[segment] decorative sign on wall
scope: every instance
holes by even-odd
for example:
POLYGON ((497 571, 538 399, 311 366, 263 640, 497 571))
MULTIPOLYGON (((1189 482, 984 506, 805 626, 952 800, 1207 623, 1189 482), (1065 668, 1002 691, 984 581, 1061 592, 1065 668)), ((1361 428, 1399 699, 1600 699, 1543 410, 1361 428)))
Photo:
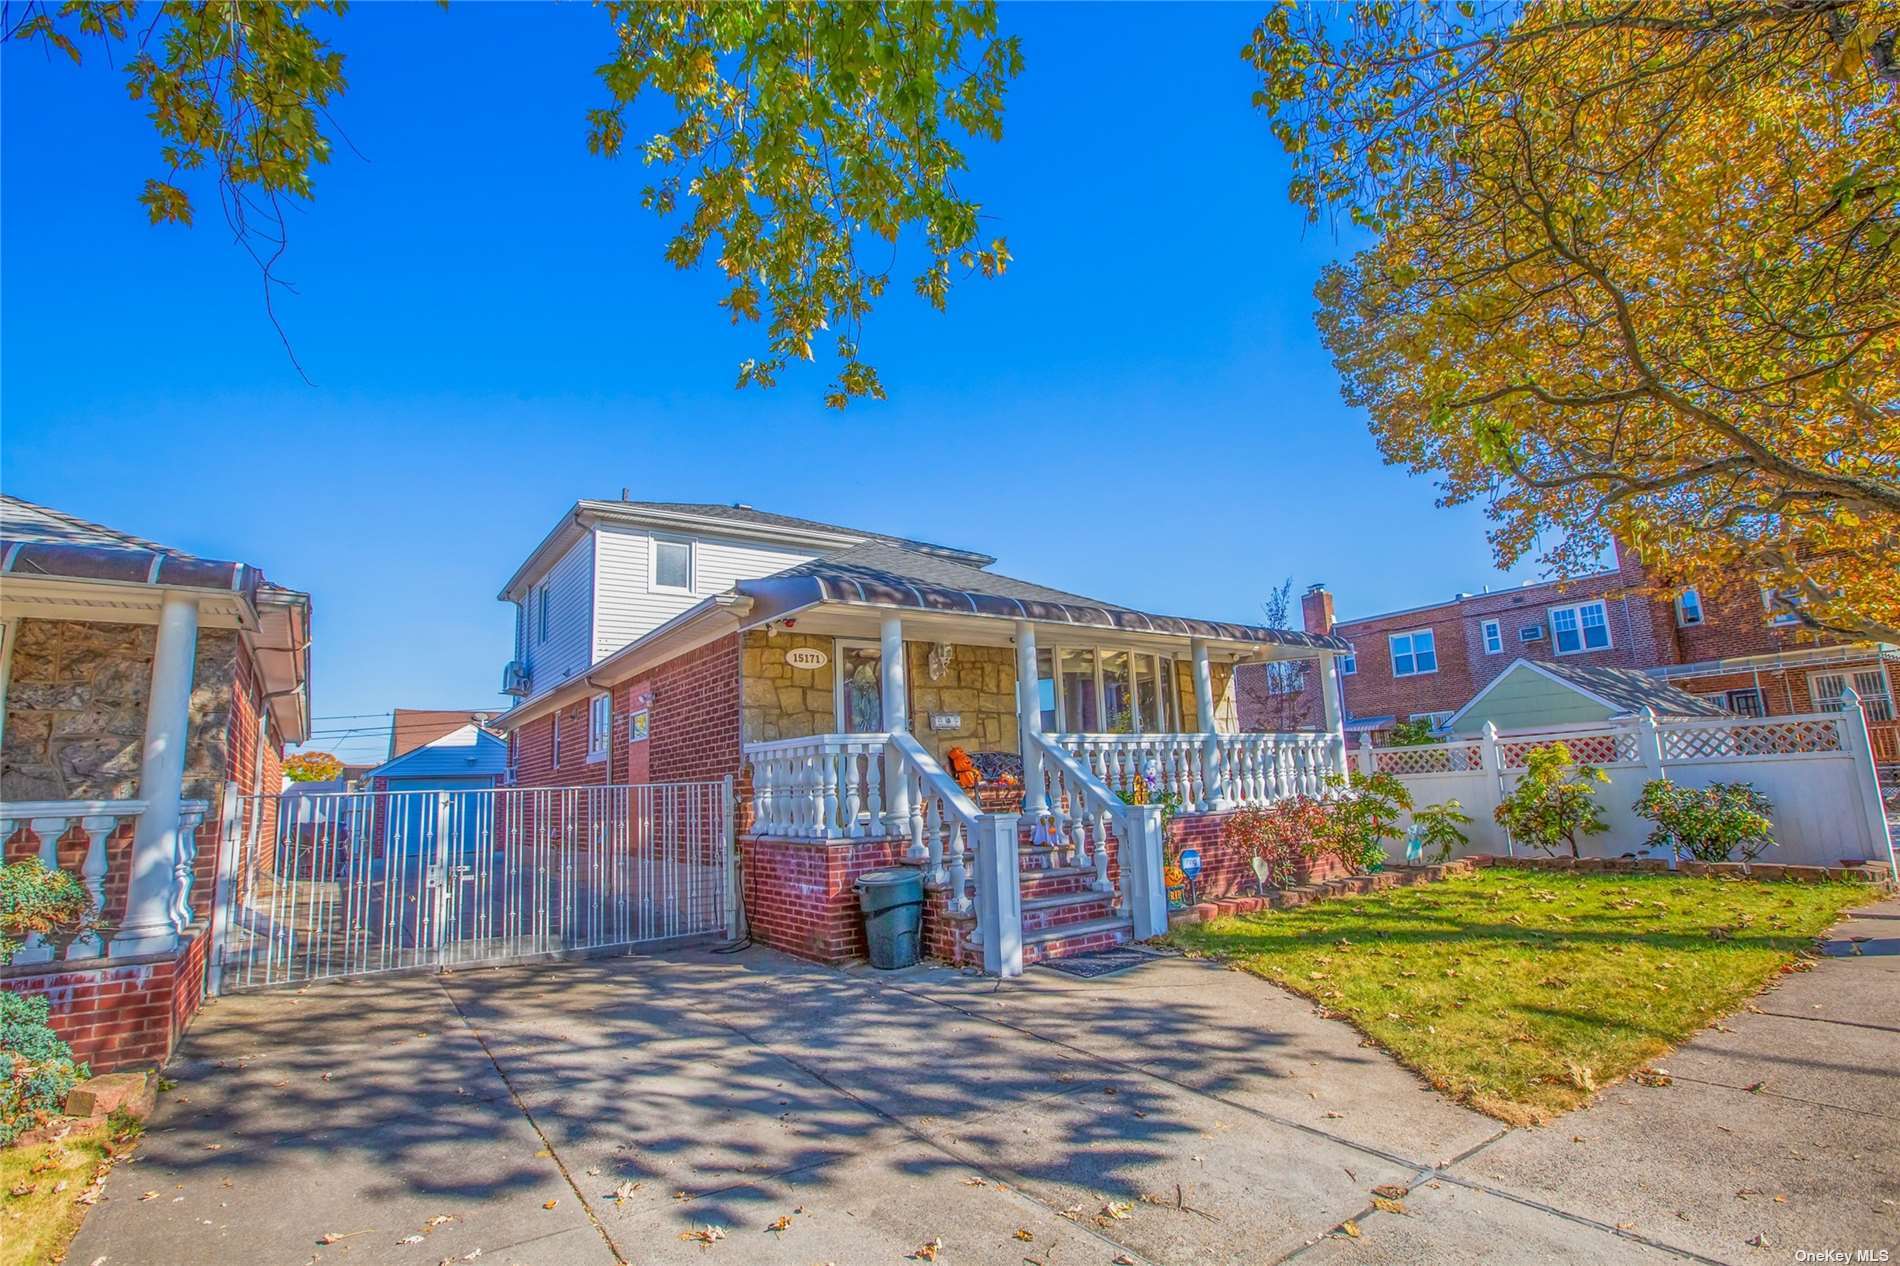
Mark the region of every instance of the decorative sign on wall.
POLYGON ((1202 859, 1200 851, 1194 848, 1182 849, 1177 860, 1183 873, 1191 880, 1196 878, 1200 875, 1202 868, 1202 859))
POLYGON ((932 712, 929 717, 930 728, 934 732, 952 732, 961 730, 963 726, 962 718, 960 712, 932 712))
POLYGON ((788 665, 794 669, 809 670, 822 669, 828 662, 828 656, 824 651, 813 648, 796 648, 787 652, 785 658, 788 665))
POLYGON ((629 714, 628 736, 630 743, 648 740, 650 727, 650 709, 642 708, 629 714))

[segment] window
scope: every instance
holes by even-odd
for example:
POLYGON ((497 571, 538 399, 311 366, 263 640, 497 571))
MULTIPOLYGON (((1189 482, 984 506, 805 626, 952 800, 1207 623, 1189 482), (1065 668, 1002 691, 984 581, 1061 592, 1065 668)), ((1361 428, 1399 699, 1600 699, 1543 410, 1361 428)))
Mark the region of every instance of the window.
POLYGON ((534 611, 537 641, 545 641, 549 634, 549 582, 541 582, 531 593, 531 603, 534 611))
POLYGON ((650 589, 691 592, 693 586, 692 575, 693 549, 690 541, 657 538, 653 538, 653 569, 650 589))
POLYGON ((1704 619, 1703 609, 1698 590, 1691 588, 1683 591, 1676 600, 1676 605, 1679 626, 1688 627, 1702 624, 1704 619))
POLYGON ((1565 607, 1552 608, 1549 614, 1554 650, 1561 655, 1608 649, 1611 643, 1607 622, 1607 611, 1603 601, 1597 601, 1565 607))
POLYGON ((1763 588, 1762 593, 1763 608, 1768 614, 1768 624, 1776 626, 1792 625, 1799 622, 1799 616, 1794 608, 1798 605, 1798 591, 1791 588, 1781 589, 1763 588))
POLYGON ((1884 668, 1877 666, 1870 669, 1846 670, 1810 674, 1810 692, 1814 707, 1821 711, 1840 711, 1843 707, 1846 688, 1850 684, 1859 698, 1867 720, 1871 722, 1891 722, 1895 716, 1889 681, 1884 668))
POLYGON ((1400 677, 1437 672, 1434 630, 1424 629, 1403 634, 1391 635, 1389 639, 1393 676, 1400 677))
POLYGON ((1070 733, 1095 733, 1101 730, 1098 707, 1096 652, 1092 649, 1062 648, 1058 653, 1060 670, 1058 679, 1063 713, 1063 729, 1070 733))
POLYGON ((560 768, 561 760, 561 717, 558 711, 552 716, 551 739, 551 767, 555 769, 560 768))
POLYGON ((1441 730, 1455 713, 1451 711, 1433 711, 1435 712, 1414 713, 1410 715, 1410 720, 1428 722, 1434 731, 1441 730))
POLYGON ((1736 715, 1748 717, 1761 717, 1765 715, 1765 704, 1761 690, 1752 688, 1728 690, 1723 696, 1717 697, 1715 701, 1736 715))
POLYGON ((1037 652, 1038 696, 1040 711, 1040 726, 1043 733, 1059 733, 1056 686, 1053 663, 1054 651, 1048 648, 1038 648, 1037 652))
POLYGON ((1337 664, 1338 673, 1342 676, 1356 675, 1356 654, 1351 650, 1338 657, 1337 664))
POLYGON ((611 745, 612 719, 611 696, 605 692, 592 697, 590 704, 588 759, 592 763, 606 759, 611 745))
POLYGON ((1484 620, 1481 626, 1485 654, 1500 654, 1503 649, 1502 635, 1500 622, 1496 620, 1484 620))

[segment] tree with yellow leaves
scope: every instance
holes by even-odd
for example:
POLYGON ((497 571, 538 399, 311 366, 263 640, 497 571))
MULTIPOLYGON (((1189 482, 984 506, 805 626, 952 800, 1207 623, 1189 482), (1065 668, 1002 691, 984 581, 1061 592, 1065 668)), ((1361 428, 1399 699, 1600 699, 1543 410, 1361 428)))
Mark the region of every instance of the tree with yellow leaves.
POLYGON ((1615 537, 1635 548, 1662 588, 1762 585, 1813 630, 1900 641, 1900 57, 1896 0, 1744 1, 1693 6, 1599 2, 1275 9, 1244 51, 1263 76, 1256 98, 1296 165, 1290 195, 1315 218, 1340 214, 1375 234, 1373 244, 1321 276, 1319 325, 1353 404, 1365 407, 1385 458, 1440 477, 1445 505, 1485 500, 1501 565, 1536 551, 1560 576, 1589 568, 1615 537))

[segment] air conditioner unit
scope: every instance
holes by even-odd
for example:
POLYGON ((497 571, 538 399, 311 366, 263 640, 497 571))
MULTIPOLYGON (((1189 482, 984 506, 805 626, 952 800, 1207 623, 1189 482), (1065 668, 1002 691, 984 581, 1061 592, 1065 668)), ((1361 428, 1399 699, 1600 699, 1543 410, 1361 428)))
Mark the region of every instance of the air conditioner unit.
POLYGON ((1521 642, 1527 643, 1540 641, 1544 639, 1545 631, 1543 625, 1533 625, 1520 628, 1518 634, 1521 642))
POLYGON ((504 667, 502 693, 518 697, 526 696, 530 691, 530 676, 526 667, 518 661, 511 661, 504 667))

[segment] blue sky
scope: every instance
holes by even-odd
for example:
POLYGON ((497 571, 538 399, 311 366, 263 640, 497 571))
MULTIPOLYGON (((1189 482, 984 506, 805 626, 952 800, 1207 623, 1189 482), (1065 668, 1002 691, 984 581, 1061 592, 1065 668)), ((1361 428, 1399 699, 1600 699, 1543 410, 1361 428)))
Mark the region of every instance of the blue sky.
MULTIPOLYGON (((102 56, 79 68, 9 45, 0 90, 0 483, 7 491, 209 556, 241 559, 314 596, 316 714, 323 719, 408 706, 493 706, 513 627, 498 588, 566 506, 580 496, 729 501, 983 549, 1008 573, 1161 612, 1255 621, 1263 594, 1284 577, 1331 584, 1344 616, 1409 605, 1497 582, 1477 510, 1437 510, 1431 482, 1382 465, 1360 414, 1346 408, 1310 317, 1318 267, 1350 244, 1305 226, 1283 195, 1288 168, 1248 98, 1253 83, 1237 54, 1259 6, 1006 5, 1003 20, 1025 40, 1026 70, 1011 89, 1004 142, 976 145, 966 181, 1017 258, 1004 280, 961 282, 940 316, 896 285, 865 336, 891 400, 824 410, 825 364, 795 368, 772 393, 734 390, 735 365, 763 343, 716 310, 717 276, 673 271, 659 256, 668 230, 636 204, 644 170, 587 155, 583 112, 602 97, 592 72, 611 52, 606 15, 591 6, 358 5, 336 29, 351 88, 334 115, 350 137, 293 220, 280 316, 315 386, 298 379, 263 314, 257 272, 227 238, 207 189, 197 229, 148 227, 135 195, 157 168, 157 142, 102 56)), ((365 725, 341 750, 366 756, 387 743, 372 720, 365 725)))

